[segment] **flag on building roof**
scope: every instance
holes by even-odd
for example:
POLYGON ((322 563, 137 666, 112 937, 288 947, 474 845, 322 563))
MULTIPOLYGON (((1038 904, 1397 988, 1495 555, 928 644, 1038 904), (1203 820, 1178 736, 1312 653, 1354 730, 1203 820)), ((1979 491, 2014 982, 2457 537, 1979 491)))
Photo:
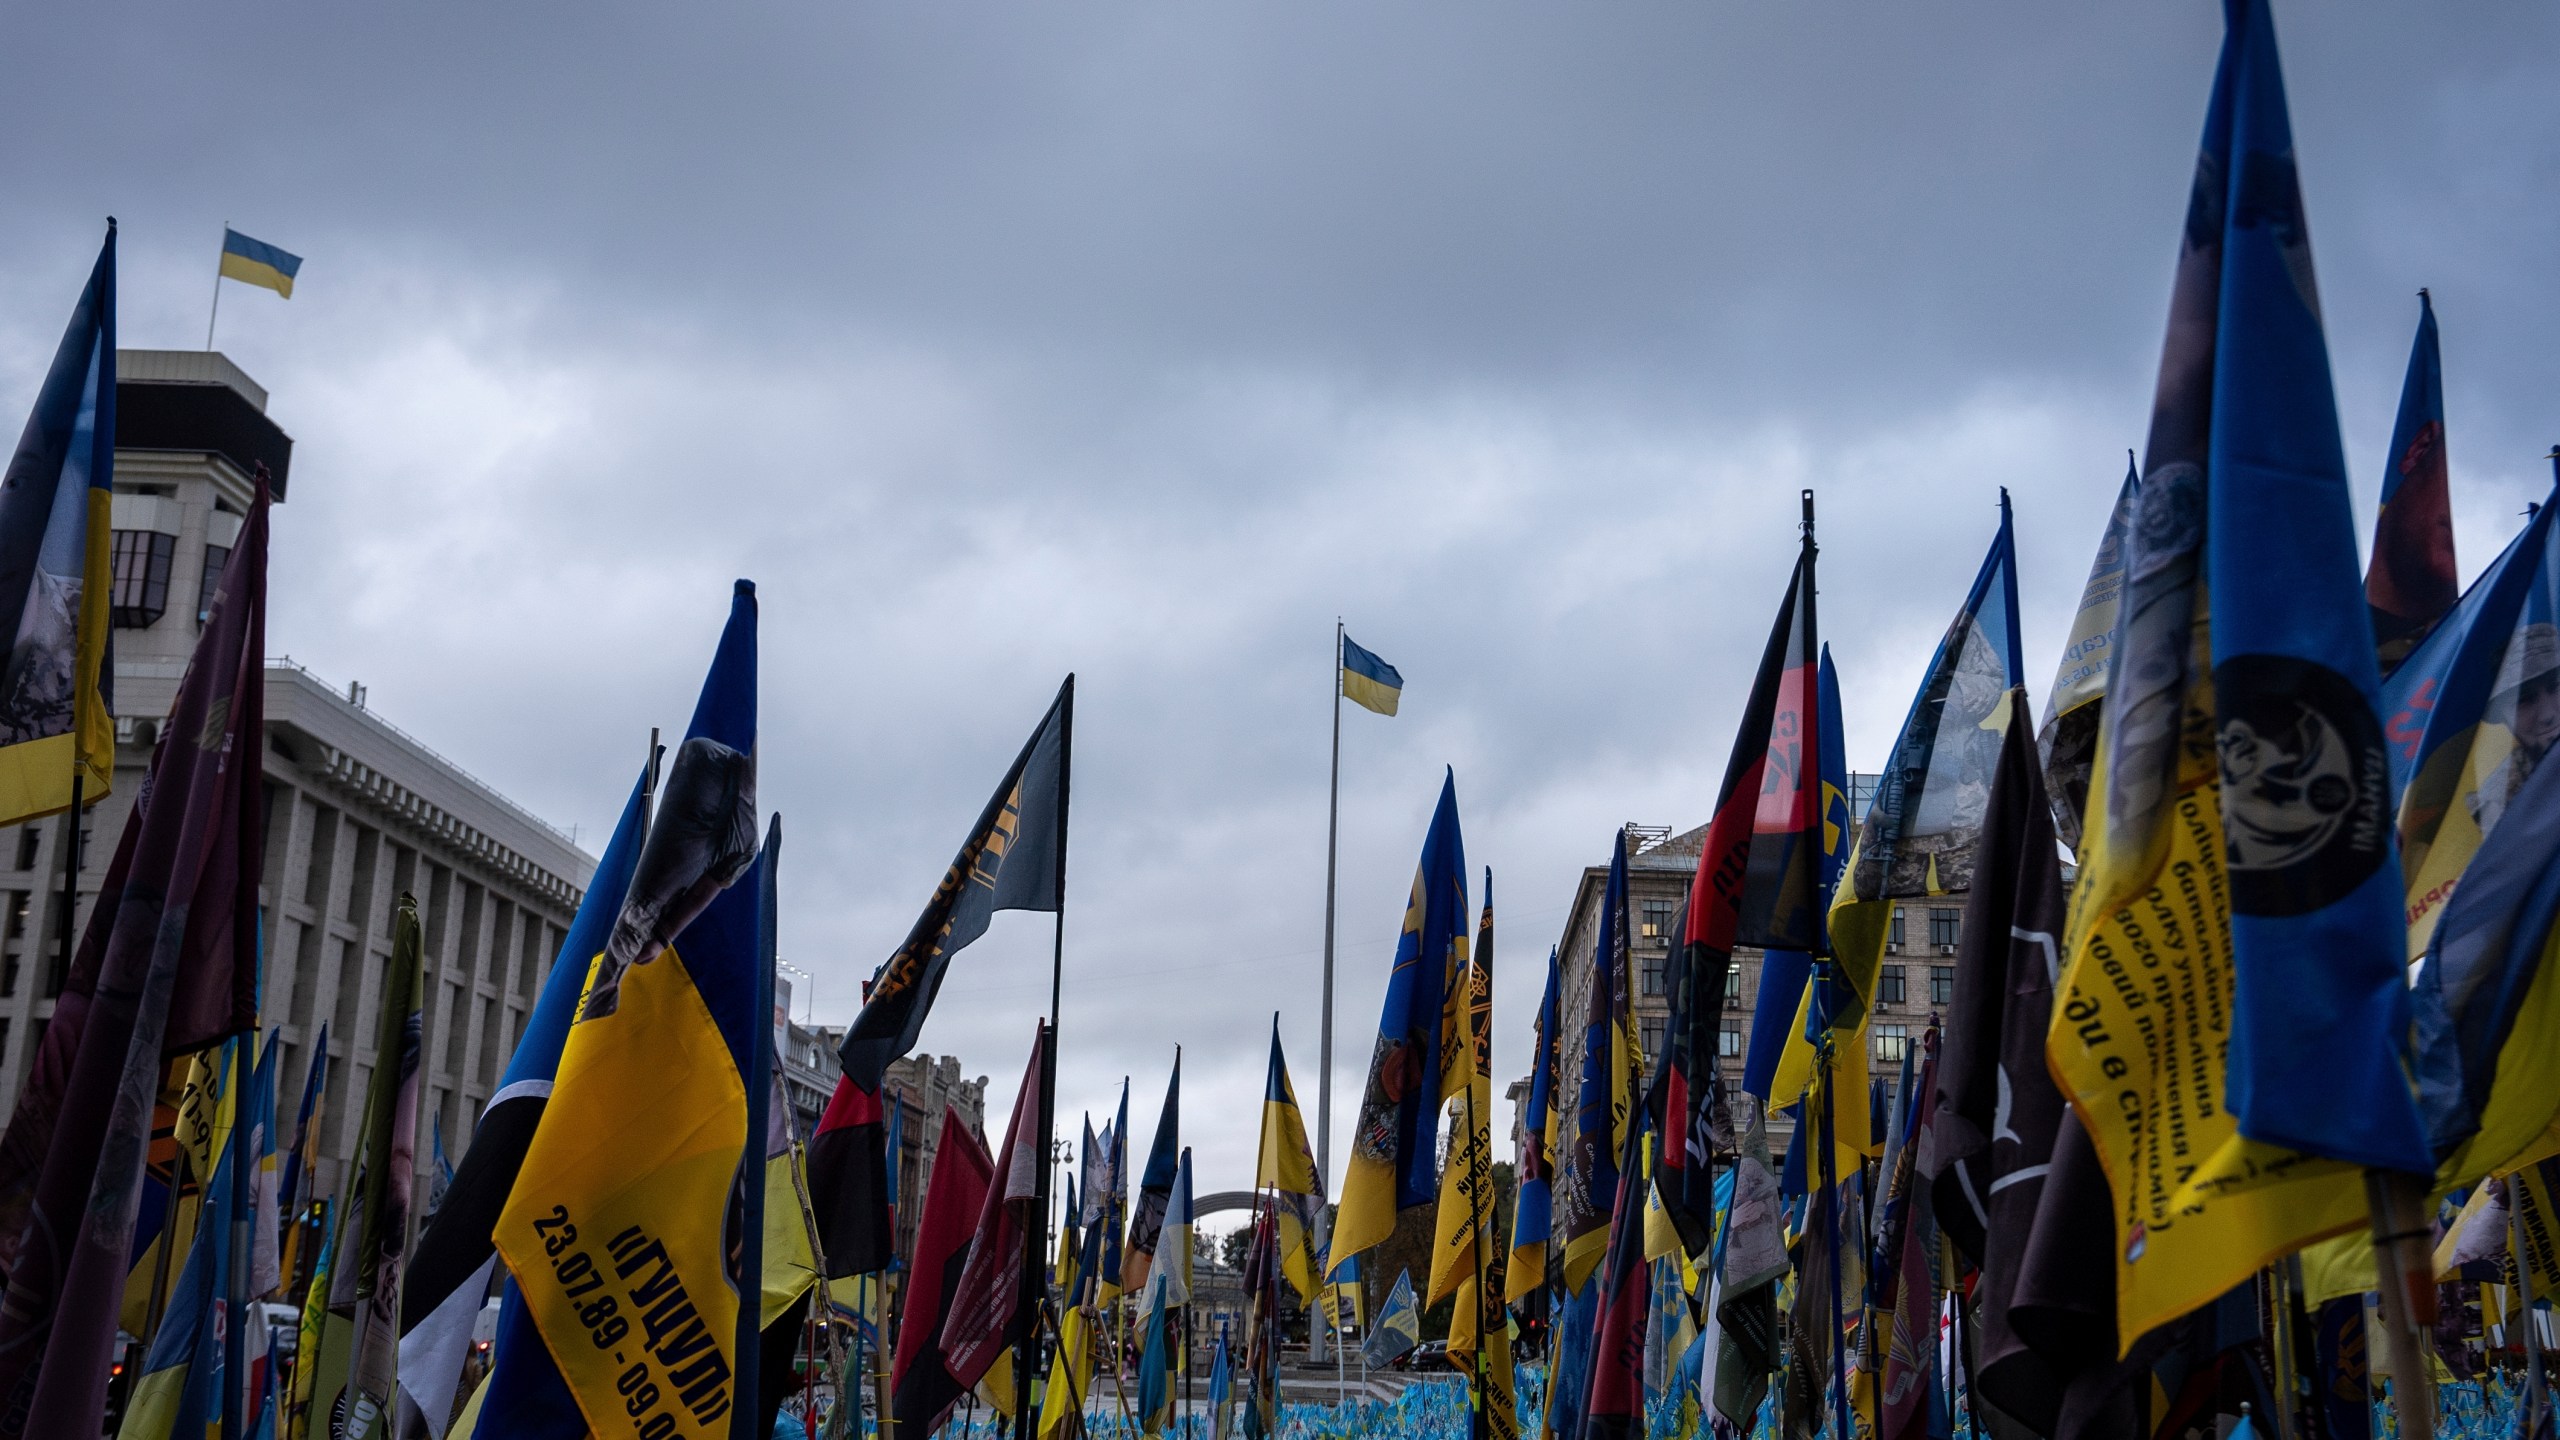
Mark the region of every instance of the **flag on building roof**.
POLYGON ((1341 640, 1340 677, 1343 696, 1374 712, 1390 716, 1397 714, 1402 678, 1396 668, 1344 635, 1341 640))
POLYGON ((2140 481, 2129 450, 2125 476, 2084 585, 2038 735, 2047 788, 2056 808, 2057 833, 2062 842, 2078 851, 2106 693, 2118 639, 2118 621, 2126 582, 2131 526, 2136 512, 2140 481))
MULTIPOLYGON (((1867 1023, 1897 901, 1963 893, 1970 888, 1988 794, 2000 755, 2010 692, 2023 690, 2013 533, 2007 497, 2003 491, 1999 527, 1976 576, 1929 663, 1879 778, 1874 799, 1858 827, 1844 879, 1832 901, 1827 928, 1840 984, 1804 1002, 1809 1025, 1812 1006, 1824 1006, 1836 1055, 1864 1054, 1867 1023)), ((1816 1050, 1805 1029, 1797 1028, 1779 1065, 1770 1099, 1781 1106, 1793 1102, 1809 1083, 1816 1050)), ((1862 1095, 1865 1076, 1844 1077, 1841 1096, 1862 1095)))
POLYGON ((219 265, 219 276, 269 289, 286 298, 290 298, 301 261, 300 257, 226 227, 219 265))
POLYGON ((1620 1188, 1631 1181, 1618 1164, 1628 1135, 1636 1124, 1637 1059, 1628 989, 1627 866, 1625 831, 1613 832, 1611 859, 1602 898, 1582 1026, 1582 1056, 1575 1125, 1565 1159, 1559 1223, 1564 1239, 1560 1263, 1564 1291, 1581 1293, 1603 1256, 1620 1188))
POLYGON ((2355 539, 2272 23, 2264 0, 2234 0, 2190 202, 2148 452, 2062 978, 2063 1004, 2087 1013, 2048 1037, 2049 1059, 2122 1196, 2116 1250, 2119 1342, 2213 1301, 2277 1253, 2363 1222, 2362 1166, 2420 1172, 2433 1168, 2405 1067, 2410 1018, 2390 790, 2370 624, 2357 624, 2355 539), (2100 975, 2101 964, 2160 972, 2157 991, 2125 992, 2100 975), (2210 682, 2192 662, 2209 637, 2210 682), (2133 1123, 2175 1110, 2187 1124, 2133 1123), (2162 904, 2181 918, 2168 930, 2154 923, 2162 904))
POLYGON ((984 934, 995 912, 1009 910, 1057 912, 1062 904, 1074 685, 1072 674, 996 789, 906 939, 869 982, 865 1002, 839 1050, 843 1070, 866 1088, 878 1089, 888 1064, 913 1050, 954 955, 984 934))
POLYGON ((0 680, 0 824, 12 824, 72 806, 75 792, 89 805, 109 794, 115 760, 112 715, 112 667, 107 664, 112 570, 110 544, 117 397, 116 230, 111 219, 101 250, 56 350, 0 487, 0 633, 14 637, 0 680))
POLYGON ((495 1231, 497 1249, 579 1408, 597 1434, 619 1435, 661 1414, 688 1428, 711 1427, 751 1401, 754 1326, 757 1265, 772 1008, 761 974, 762 887, 742 883, 757 861, 755 763, 757 724, 756 606, 752 584, 738 581, 722 638, 608 939, 588 967, 587 984, 564 1043, 553 1091, 495 1231), (662 1404, 635 1418, 615 1382, 629 1367, 593 1341, 591 1271, 574 1254, 658 1299, 670 1323, 652 1326, 640 1345, 662 1382, 662 1404), (732 1204, 743 1206, 743 1242, 733 1249, 725 1234, 732 1204))
POLYGON ((2386 674, 2396 667, 2455 602, 2459 591, 2450 503, 2438 328, 2429 295, 2420 290, 2421 310, 2385 464, 2373 546, 2364 587, 2381 668, 2386 674))
POLYGON ((1124 1288, 1142 1295, 1157 1251, 1180 1160, 1178 1110, 1181 1052, 1177 1045, 1173 1069, 1145 1167, 1141 1174, 1127 1229, 1121 1272, 1124 1288))
POLYGON ((1558 1026, 1560 957, 1551 947, 1545 985, 1534 1027, 1528 1092, 1519 1118, 1521 1139, 1513 1206, 1513 1225, 1504 1299, 1516 1305, 1546 1284, 1546 1259, 1552 1216, 1552 1179, 1555 1168, 1556 1117, 1555 1102, 1560 1033, 1558 1026))
POLYGON ((1448 772, 1423 846, 1389 979, 1375 1047, 1354 1132, 1332 1244, 1335 1257, 1360 1253, 1388 1239, 1400 1211, 1432 1203, 1437 1191, 1439 1089, 1442 1072, 1443 1001, 1466 958, 1469 914, 1464 853, 1452 771, 1448 772))
POLYGON ((943 1341, 978 1216, 989 1190, 995 1166, 984 1145, 955 1108, 946 1110, 919 1220, 912 1267, 906 1285, 891 1378, 890 1416, 898 1434, 931 1435, 971 1387, 951 1370, 943 1355, 943 1341))
POLYGON ((0 1234, 15 1301, 0 1311, 0 1392, 23 1397, 0 1416, 0 1433, 67 1434, 94 1424, 103 1411, 163 1060, 254 1027, 263 817, 257 754, 263 744, 264 631, 269 500, 261 484, 149 765, 143 799, 132 809, 0 1149, 0 1234), (183 935, 164 933, 173 916, 184 916, 183 935))

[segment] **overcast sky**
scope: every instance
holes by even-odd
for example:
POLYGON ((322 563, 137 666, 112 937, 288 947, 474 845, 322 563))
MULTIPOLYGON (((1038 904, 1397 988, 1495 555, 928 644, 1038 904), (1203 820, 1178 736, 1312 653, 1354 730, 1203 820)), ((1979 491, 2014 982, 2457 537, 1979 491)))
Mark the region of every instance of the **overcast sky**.
MULTIPOLYGON (((761 799, 786 817, 784 955, 817 977, 815 1017, 848 1020, 859 981, 896 945, 1064 672, 1080 675, 1061 1117, 1107 1109, 1128 1072, 1143 1146, 1174 1043, 1187 1046, 1186 1126, 1203 1191, 1247 1185, 1267 1027, 1278 1010, 1301 1096, 1314 1106, 1332 623, 1402 668, 1404 714, 1345 713, 1336 1136, 1347 1133, 1416 854, 1444 764, 1454 766, 1470 859, 1500 884, 1499 1065, 1520 1074, 1543 965, 1578 874, 1622 824, 1702 821, 1793 551, 1797 489, 1820 492, 1822 618, 1843 678, 1853 768, 1874 768, 2012 490, 2035 704, 2150 396, 2176 239, 2221 27, 2219 6, 1456 0, 799 1, 740 5, 33 7, 1 53, 0 412, 22 414, 111 213, 122 219, 124 344, 200 346, 224 223, 307 257, 294 299, 228 286, 218 344, 273 392, 270 414, 297 440, 291 502, 277 514, 270 641, 592 846, 627 790, 650 725, 681 726, 738 575, 763 597, 761 799)), ((2457 536, 2467 577, 2547 489, 2560 319, 2560 9, 2279 2, 2279 23, 2361 529, 2366 531, 2422 284, 2442 316, 2457 536)), ((1048 920, 1012 915, 961 959, 923 1043, 991 1076, 990 1110, 1007 1108, 1047 984, 1048 920)))

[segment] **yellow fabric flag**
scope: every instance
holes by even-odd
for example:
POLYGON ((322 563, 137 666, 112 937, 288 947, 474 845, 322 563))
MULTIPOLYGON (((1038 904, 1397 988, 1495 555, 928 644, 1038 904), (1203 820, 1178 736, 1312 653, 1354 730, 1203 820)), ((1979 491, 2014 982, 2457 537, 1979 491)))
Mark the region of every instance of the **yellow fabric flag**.
POLYGON ((1038 1434, 1044 1440, 1062 1433, 1070 1435, 1082 1432, 1082 1407, 1089 1396, 1093 1365, 1091 1334, 1086 1312, 1082 1307, 1067 1308, 1060 1321, 1060 1350, 1067 1363, 1052 1363, 1039 1415, 1038 1434))
POLYGON ((2117 1331, 2121 1347, 2216 1298, 2271 1260, 2365 1222, 2362 1173, 2341 1162, 2310 1159, 2241 1138, 2223 1092, 2233 986, 2230 926, 2206 629, 2199 618, 2175 743, 2175 781, 2143 846, 2126 848, 2108 822, 2110 741, 2119 715, 2108 713, 2091 787, 2080 878, 2073 898, 2060 992, 2048 1035, 2047 1060, 2090 1134, 2111 1183, 2116 1205, 2117 1331))
MULTIPOLYGON (((1452 1141, 1442 1170, 1435 1212, 1435 1240, 1424 1304, 1430 1305, 1457 1293, 1462 1284, 1476 1283, 1486 1263, 1493 1209, 1490 1131, 1490 979, 1487 963, 1493 912, 1487 899, 1476 950, 1444 1001, 1444 1074, 1439 1097, 1450 1109, 1452 1141)), ((1472 1335, 1462 1352, 1454 1327, 1449 1341, 1452 1353, 1472 1353, 1472 1335)))

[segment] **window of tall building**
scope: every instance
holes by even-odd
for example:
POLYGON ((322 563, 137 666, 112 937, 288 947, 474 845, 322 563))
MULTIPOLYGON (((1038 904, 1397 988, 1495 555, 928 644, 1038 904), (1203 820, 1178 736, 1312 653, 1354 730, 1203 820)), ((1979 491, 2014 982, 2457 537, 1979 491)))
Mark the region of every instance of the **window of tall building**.
POLYGON ((25 936, 31 907, 31 896, 26 892, 21 891, 10 894, 5 930, 5 938, 16 939, 25 936))
POLYGON ((1742 977, 1739 963, 1729 963, 1724 988, 1724 1003, 1727 1008, 1737 1007, 1740 1003, 1742 994, 1742 977))
POLYGON ((12 996, 16 994, 21 969, 21 961, 18 956, 12 955, 0 961, 0 997, 12 996))
POLYGON ((1667 955, 1648 955, 1642 960, 1642 993, 1647 996, 1661 996, 1665 990, 1667 966, 1667 955))
POLYGON ((1655 1016, 1642 1017, 1640 1028, 1642 1051, 1648 1065, 1661 1054, 1666 1024, 1665 1017, 1655 1016))
POLYGON ((1900 1005, 1907 1001, 1906 967, 1899 965, 1885 965, 1880 967, 1878 989, 1878 999, 1881 1004, 1900 1005))
POLYGON ((1960 940, 1961 911, 1957 909, 1940 907, 1930 910, 1930 937, 1932 945, 1948 947, 1956 946, 1960 940))
POLYGON ((166 609, 176 537, 155 531, 117 530, 111 536, 112 585, 111 590, 112 624, 122 628, 144 628, 157 621, 166 609))
POLYGON ((1676 916, 1676 902, 1664 899, 1648 899, 1641 902, 1638 938, 1658 944, 1667 944, 1672 940, 1671 932, 1676 916))
POLYGON ((208 620, 231 552, 231 546, 207 545, 205 552, 197 611, 198 622, 202 623, 208 620))
POLYGON ((1930 1000, 1933 1005, 1943 1006, 1952 1004, 1955 968, 1951 966, 1932 966, 1930 972, 1930 1000))
POLYGON ((15 868, 21 871, 35 869, 41 838, 40 833, 35 825, 30 824, 20 827, 18 835, 15 868))
POLYGON ((1727 1020, 1721 1023, 1718 1041, 1718 1053, 1720 1058, 1732 1059, 1739 1058, 1743 1052, 1743 1031, 1741 1022, 1737 1020, 1727 1020))
POLYGON ((1888 943, 1898 947, 1904 943, 1904 907, 1897 905, 1892 908, 1889 924, 1888 943))
POLYGON ((1899 1065, 1907 1051, 1909 1043, 1908 1025, 1896 1023, 1879 1023, 1873 1026, 1873 1050, 1875 1061, 1899 1065))

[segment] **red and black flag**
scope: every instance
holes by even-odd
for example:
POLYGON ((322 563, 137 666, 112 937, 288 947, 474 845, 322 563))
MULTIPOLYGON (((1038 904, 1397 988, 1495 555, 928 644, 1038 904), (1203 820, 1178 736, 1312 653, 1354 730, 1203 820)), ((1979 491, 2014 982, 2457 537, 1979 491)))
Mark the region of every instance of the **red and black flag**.
POLYGON ((1062 904, 1074 680, 1069 675, 1043 719, 995 791, 907 938, 868 984, 866 1002, 839 1049, 843 1073, 876 1092, 889 1063, 913 1050, 953 955, 984 934, 995 912, 1002 910, 1058 912, 1062 904))
POLYGON ((947 1317, 966 1262, 974 1229, 993 1175, 993 1162, 982 1140, 963 1122, 956 1108, 946 1112, 920 1222, 913 1268, 905 1290, 892 1374, 891 1416, 898 1435, 930 1436, 968 1389, 947 1367, 941 1344, 947 1317))
POLYGON ((1718 995, 1735 945, 1826 954, 1819 890, 1822 829, 1818 711, 1819 655, 1814 598, 1814 552, 1809 533, 1764 651, 1708 829, 1682 930, 1683 956, 1696 976, 1718 995))
POLYGON ((829 1279, 878 1272, 889 1268, 894 1252, 893 1196, 890 1187, 884 1104, 880 1091, 862 1088, 848 1075, 840 1079, 810 1141, 806 1156, 808 1186, 829 1279))

